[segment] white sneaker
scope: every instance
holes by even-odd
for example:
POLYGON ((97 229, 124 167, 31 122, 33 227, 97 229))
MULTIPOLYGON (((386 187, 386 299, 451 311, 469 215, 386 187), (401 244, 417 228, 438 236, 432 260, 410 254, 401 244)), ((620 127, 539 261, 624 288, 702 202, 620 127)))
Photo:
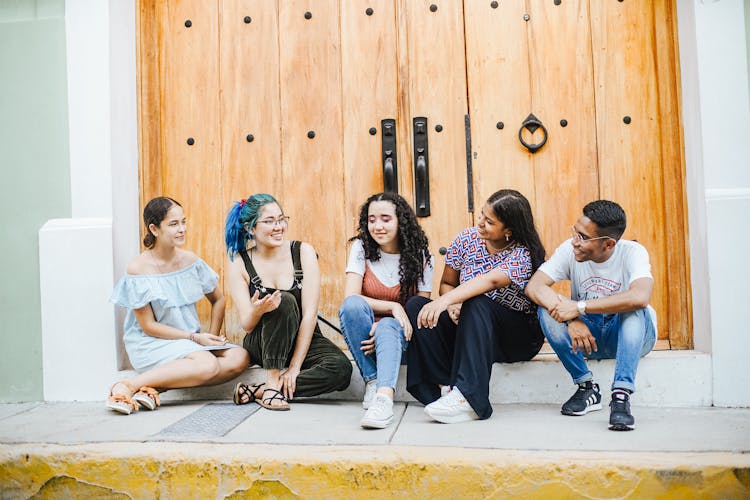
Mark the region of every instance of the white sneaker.
POLYGON ((380 429, 385 428, 390 425, 393 419, 393 401, 384 394, 376 393, 369 405, 369 407, 362 419, 360 423, 363 428, 375 428, 380 429))
POLYGON ((365 391, 363 400, 362 405, 365 410, 367 410, 376 393, 377 388, 376 385, 376 379, 368 381, 365 385, 365 391))
POLYGON ((425 406, 425 412, 427 412, 427 408, 431 407, 436 404, 439 400, 450 392, 452 388, 450 385, 440 386, 440 398, 425 406))
POLYGON ((453 387, 450 392, 436 401, 425 407, 425 413, 436 421, 444 423, 457 423, 480 419, 479 417, 457 387, 453 387))

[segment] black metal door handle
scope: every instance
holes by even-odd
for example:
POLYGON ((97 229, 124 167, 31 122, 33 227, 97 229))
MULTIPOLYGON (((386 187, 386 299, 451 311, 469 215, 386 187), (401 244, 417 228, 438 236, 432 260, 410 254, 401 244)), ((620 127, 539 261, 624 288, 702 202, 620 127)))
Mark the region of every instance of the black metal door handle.
POLYGON ((383 169, 384 192, 392 192, 397 193, 398 189, 397 190, 396 174, 394 166, 394 159, 390 156, 385 158, 383 169))
POLYGON ((413 119, 414 172, 415 192, 415 211, 417 216, 422 217, 426 217, 430 215, 429 163, 427 129, 427 117, 417 117, 413 119))
POLYGON ((522 124, 519 130, 518 135, 519 140, 524 147, 531 153, 535 153, 546 144, 548 137, 548 133, 546 128, 539 119, 532 114, 529 114, 522 124), (534 144, 530 144, 525 141, 523 137, 523 130, 526 129, 532 134, 539 128, 541 128, 543 135, 541 142, 534 144))
POLYGON ((382 136, 381 134, 382 154, 383 184, 383 191, 398 193, 398 174, 396 146, 395 119, 382 119, 381 124, 382 136))
POLYGON ((417 193, 417 213, 419 214, 429 210, 429 194, 428 190, 429 182, 427 168, 427 166, 424 155, 420 154, 417 159, 415 170, 416 185, 417 193))

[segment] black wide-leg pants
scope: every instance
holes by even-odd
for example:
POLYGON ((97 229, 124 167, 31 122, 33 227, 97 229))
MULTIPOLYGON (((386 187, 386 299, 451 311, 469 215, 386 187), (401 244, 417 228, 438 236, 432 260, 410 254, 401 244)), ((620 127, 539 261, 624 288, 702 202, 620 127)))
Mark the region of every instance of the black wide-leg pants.
POLYGON ((414 330, 408 350, 407 390, 417 400, 426 405, 440 398, 440 385, 457 386, 481 420, 491 417, 492 410, 489 400, 489 383, 493 363, 527 361, 534 357, 541 349, 544 339, 536 314, 526 314, 508 309, 483 294, 465 301, 462 306, 458 324, 453 323, 446 311, 442 313, 435 328, 417 328, 416 321, 420 309, 431 300, 420 296, 413 296, 407 303, 405 308, 414 330))

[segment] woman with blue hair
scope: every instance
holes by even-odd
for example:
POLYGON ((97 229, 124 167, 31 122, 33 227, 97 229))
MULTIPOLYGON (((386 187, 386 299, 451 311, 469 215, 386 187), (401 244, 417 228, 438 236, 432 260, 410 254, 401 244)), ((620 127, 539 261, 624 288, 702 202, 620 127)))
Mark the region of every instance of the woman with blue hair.
POLYGON ((320 289, 320 274, 315 249, 307 243, 285 239, 289 221, 276 199, 269 194, 256 194, 234 203, 227 216, 225 236, 228 258, 226 272, 228 289, 238 313, 241 325, 246 333, 243 344, 252 362, 267 369, 267 381, 253 386, 237 383, 232 400, 237 404, 245 404, 255 401, 269 410, 289 410, 288 400, 294 397, 306 397, 344 389, 349 385, 352 369, 351 363, 338 347, 322 335, 317 320, 320 289))

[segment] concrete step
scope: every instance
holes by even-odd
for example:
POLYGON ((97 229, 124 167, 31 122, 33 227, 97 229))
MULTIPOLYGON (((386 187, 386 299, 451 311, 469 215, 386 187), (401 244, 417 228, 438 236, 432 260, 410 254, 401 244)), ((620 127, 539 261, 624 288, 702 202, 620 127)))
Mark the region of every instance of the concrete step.
MULTIPOLYGON (((690 350, 674 351, 653 351, 640 361, 636 383, 636 393, 633 397, 633 402, 645 406, 664 406, 685 407, 708 406, 712 404, 710 355, 690 350)), ((560 404, 569 398, 574 389, 571 379, 554 353, 540 354, 530 361, 508 364, 494 363, 490 385, 490 399, 493 404, 520 403, 543 404, 560 404)), ((265 380, 265 370, 255 365, 236 380, 219 386, 174 390, 164 393, 163 398, 168 401, 187 400, 210 400, 231 399, 233 388, 237 381, 248 383, 259 383, 265 380)), ((601 360, 588 362, 596 381, 600 383, 603 392, 607 392, 613 378, 615 360, 601 360)), ((361 400, 364 390, 364 383, 355 365, 350 386, 344 391, 323 395, 321 399, 361 400)), ((396 389, 396 401, 415 401, 405 389, 406 377, 406 367, 402 365, 396 389)), ((134 374, 129 371, 121 371, 120 376, 124 378, 134 374)))
POLYGON ((446 426, 429 420, 418 403, 395 403, 395 421, 384 430, 363 430, 358 425, 363 411, 359 402, 322 400, 294 403, 290 412, 273 412, 251 405, 239 406, 224 402, 167 402, 154 412, 142 411, 125 417, 107 410, 102 403, 33 403, 0 405, 0 498, 367 498, 380 497, 439 498, 750 498, 750 409, 633 407, 637 428, 634 432, 607 431, 608 411, 598 411, 582 417, 562 417, 558 405, 495 405, 491 419, 446 426))

